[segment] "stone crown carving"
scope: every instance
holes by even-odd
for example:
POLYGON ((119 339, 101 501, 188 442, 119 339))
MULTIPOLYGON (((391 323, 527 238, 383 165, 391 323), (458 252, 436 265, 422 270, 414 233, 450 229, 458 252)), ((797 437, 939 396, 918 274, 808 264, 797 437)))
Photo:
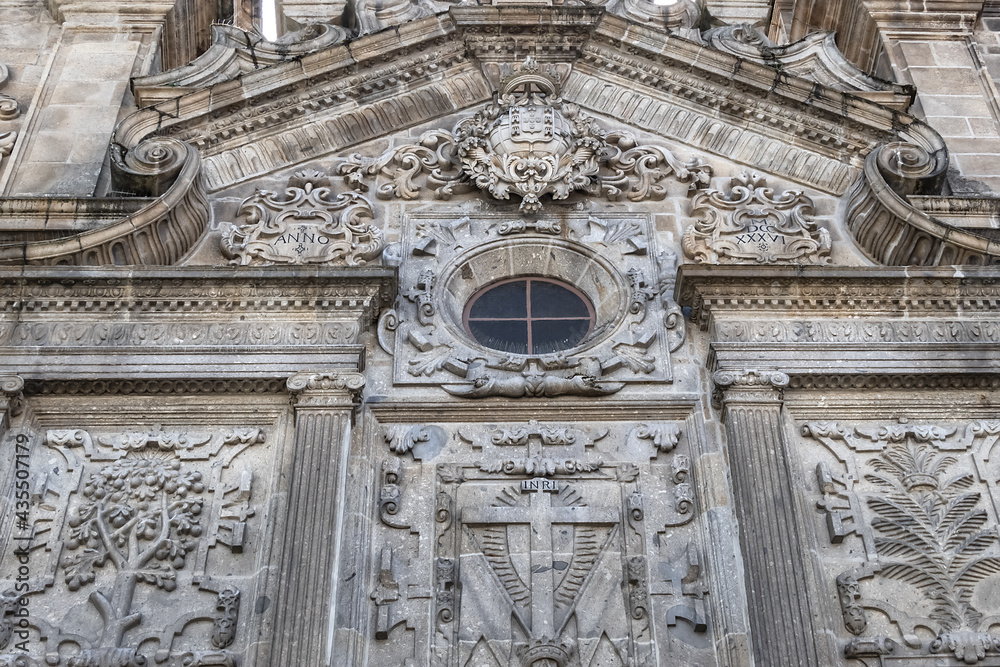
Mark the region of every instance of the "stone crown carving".
POLYGON ((383 232, 377 227, 366 222, 373 217, 372 205, 362 196, 353 192, 332 197, 329 179, 320 172, 310 170, 295 173, 289 180, 284 195, 258 190, 241 205, 239 215, 246 220, 245 224, 227 226, 221 241, 221 251, 236 265, 301 264, 342 264, 360 266, 379 256, 384 248, 383 232))
POLYGON ((685 255, 696 262, 714 264, 774 264, 778 263, 821 264, 829 262, 831 242, 829 233, 812 219, 813 205, 811 199, 799 191, 789 191, 776 196, 763 176, 745 173, 731 180, 731 190, 727 193, 714 189, 698 193, 693 200, 693 213, 703 218, 685 231, 682 242, 685 255))

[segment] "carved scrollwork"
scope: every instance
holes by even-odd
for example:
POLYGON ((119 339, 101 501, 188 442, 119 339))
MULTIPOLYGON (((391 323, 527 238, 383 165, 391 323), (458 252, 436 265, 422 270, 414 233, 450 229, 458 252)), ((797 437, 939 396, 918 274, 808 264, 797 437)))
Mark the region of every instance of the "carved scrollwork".
MULTIPOLYGON (((19 105, 15 99, 8 95, 0 93, 0 121, 9 121, 14 120, 19 117, 20 113, 19 105)), ((4 64, 0 63, 0 89, 5 85, 9 77, 9 69, 4 64)), ((0 142, 2 142, 3 135, 0 133, 0 142)))
MULTIPOLYGON (((577 191, 597 193, 615 202, 625 196, 632 201, 663 198, 667 192, 660 182, 669 175, 692 184, 692 188, 707 186, 712 170, 697 159, 684 163, 663 147, 638 145, 631 135, 619 132, 609 134, 575 105, 558 98, 559 77, 529 58, 515 73, 502 79, 497 97, 481 111, 459 122, 452 133, 436 130, 423 134, 415 144, 394 148, 375 159, 353 154, 338 164, 337 171, 354 190, 367 191, 365 178, 382 175, 389 180, 376 188, 378 197, 412 199, 418 196, 419 187, 413 178, 426 172, 426 185, 442 200, 476 186, 499 201, 518 195, 522 214, 536 214, 542 207, 541 198, 546 195, 558 201, 577 191)), ((518 224, 501 233, 521 231, 518 224)))
POLYGON ((235 640, 239 617, 240 599, 240 591, 234 587, 230 586, 219 592, 216 609, 221 613, 214 619, 211 639, 212 645, 217 649, 223 649, 232 645, 235 640))
POLYGON ((370 202, 356 193, 339 194, 333 199, 329 179, 317 171, 302 171, 292 176, 283 195, 260 190, 243 202, 238 215, 246 220, 245 224, 227 226, 221 241, 222 252, 234 265, 269 264, 332 264, 341 263, 351 266, 360 266, 379 256, 384 248, 383 231, 368 222, 374 215, 370 202))
POLYGON ((538 456, 524 458, 503 460, 485 464, 481 463, 478 467, 482 472, 495 474, 500 473, 507 475, 529 475, 547 477, 558 475, 573 475, 578 473, 593 472, 598 470, 602 464, 600 461, 592 463, 569 459, 554 459, 538 456))
POLYGON ((948 159, 944 146, 933 152, 915 144, 891 141, 868 154, 862 174, 852 187, 848 195, 847 224, 854 238, 870 258, 884 265, 939 266, 957 264, 994 265, 1000 263, 1000 246, 995 239, 936 219, 912 205, 907 198, 911 195, 940 193, 947 173, 948 159))
POLYGON ((785 263, 802 264, 823 264, 829 261, 831 242, 829 232, 812 220, 813 202, 800 191, 789 191, 776 197, 763 176, 745 173, 732 179, 730 192, 710 190, 696 194, 691 211, 702 218, 684 232, 682 246, 687 257, 698 263, 767 264, 785 263))

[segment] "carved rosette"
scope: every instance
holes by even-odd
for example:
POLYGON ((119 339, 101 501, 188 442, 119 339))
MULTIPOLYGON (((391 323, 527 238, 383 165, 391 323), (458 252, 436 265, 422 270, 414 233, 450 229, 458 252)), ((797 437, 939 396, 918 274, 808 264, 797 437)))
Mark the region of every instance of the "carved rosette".
POLYGON ((345 264, 349 266, 360 266, 379 256, 384 248, 383 232, 377 227, 367 222, 374 217, 371 204, 362 196, 354 192, 333 196, 328 177, 316 171, 302 171, 292 176, 283 195, 259 190, 242 204, 239 214, 246 222, 240 225, 229 225, 222 235, 221 251, 235 265, 305 264, 345 264))
POLYGON ((682 243, 685 256, 698 263, 721 264, 828 264, 831 245, 829 233, 812 219, 813 205, 811 199, 799 191, 789 191, 776 196, 762 175, 745 173, 732 179, 730 192, 711 190, 699 193, 694 197, 692 213, 701 218, 684 232, 682 243))

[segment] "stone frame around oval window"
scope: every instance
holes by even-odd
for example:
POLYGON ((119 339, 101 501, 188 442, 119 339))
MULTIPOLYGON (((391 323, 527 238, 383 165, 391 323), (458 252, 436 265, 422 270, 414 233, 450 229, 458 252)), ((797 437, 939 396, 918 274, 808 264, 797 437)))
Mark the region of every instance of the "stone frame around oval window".
POLYGON ((671 382, 670 353, 683 339, 683 318, 670 297, 674 268, 671 255, 656 252, 655 232, 649 214, 630 212, 567 212, 554 219, 520 220, 518 214, 430 207, 405 214, 400 245, 386 252, 399 257, 400 298, 394 309, 383 312, 378 328, 379 343, 393 358, 394 385, 437 385, 458 396, 515 396, 598 395, 617 391, 629 382, 671 382), (576 287, 591 300, 597 314, 593 332, 580 345, 563 351, 541 355, 521 355, 490 349, 476 342, 465 329, 462 318, 466 303, 477 291, 492 283, 516 277, 552 278, 576 287))
MULTIPOLYGON (((559 352, 563 354, 573 354, 591 347, 605 338, 627 312, 627 280, 609 262, 587 247, 553 238, 526 237, 515 239, 504 239, 492 242, 462 255, 442 271, 438 298, 445 325, 454 337, 469 338, 463 319, 466 305, 472 297, 488 286, 504 280, 533 277, 550 279, 567 284, 582 293, 594 308, 594 321, 590 334, 581 344, 559 352)), ((499 352, 472 340, 471 345, 495 355, 499 352)))

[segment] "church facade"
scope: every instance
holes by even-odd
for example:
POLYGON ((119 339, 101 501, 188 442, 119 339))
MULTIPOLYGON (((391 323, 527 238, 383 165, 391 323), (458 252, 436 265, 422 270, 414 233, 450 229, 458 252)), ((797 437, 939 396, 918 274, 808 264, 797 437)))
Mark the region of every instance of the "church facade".
POLYGON ((309 667, 1000 666, 1000 256, 1000 6, 990 1, 760 0, 451 3, 425 0, 278 3, 279 37, 261 36, 258 3, 0 0, 0 665, 15 667, 309 667))

